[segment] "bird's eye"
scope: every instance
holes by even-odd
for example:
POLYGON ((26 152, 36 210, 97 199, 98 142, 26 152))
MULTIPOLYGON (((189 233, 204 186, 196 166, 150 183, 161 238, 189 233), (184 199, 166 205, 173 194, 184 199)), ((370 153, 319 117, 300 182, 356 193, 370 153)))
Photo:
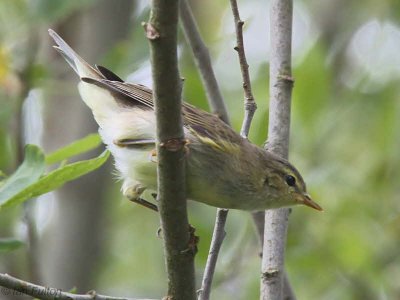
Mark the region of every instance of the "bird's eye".
POLYGON ((285 179, 287 184, 290 186, 294 186, 296 182, 295 176, 294 178, 292 175, 286 175, 285 179))

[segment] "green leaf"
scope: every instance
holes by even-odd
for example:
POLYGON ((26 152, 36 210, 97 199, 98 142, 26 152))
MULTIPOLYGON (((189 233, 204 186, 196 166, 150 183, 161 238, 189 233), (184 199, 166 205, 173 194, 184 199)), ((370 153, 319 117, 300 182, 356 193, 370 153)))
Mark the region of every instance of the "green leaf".
POLYGON ((53 171, 42 177, 37 181, 18 193, 7 199, 2 198, 0 202, 0 208, 8 207, 19 204, 31 198, 36 197, 56 189, 58 188, 67 182, 73 180, 90 172, 98 168, 106 162, 110 154, 107 150, 95 158, 81 161, 63 166, 53 171))
POLYGON ((7 252, 15 250, 19 248, 25 244, 22 241, 11 238, 0 238, 0 252, 7 252))
POLYGON ((88 151, 93 149, 97 147, 101 144, 101 139, 98 133, 94 134, 91 134, 64 147, 53 152, 53 153, 46 155, 46 164, 49 165, 62 161, 71 157, 88 151))
POLYGON ((38 180, 45 170, 45 160, 44 155, 41 149, 34 145, 27 145, 25 148, 25 157, 23 163, 19 167, 14 174, 12 174, 0 188, 0 203, 2 203, 9 199, 14 197, 29 186, 38 180))

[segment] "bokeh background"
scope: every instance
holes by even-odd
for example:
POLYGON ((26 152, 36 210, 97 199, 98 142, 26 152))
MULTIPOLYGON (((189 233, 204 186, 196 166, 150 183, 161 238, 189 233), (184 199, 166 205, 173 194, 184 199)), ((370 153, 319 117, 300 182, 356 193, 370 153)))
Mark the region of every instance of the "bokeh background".
MULTIPOLYGON (((308 184, 310 194, 326 211, 320 213, 301 207, 293 209, 290 221, 286 255, 287 271, 298 299, 400 299, 400 50, 400 2, 396 0, 364 1, 346 0, 297 0, 294 5, 293 63, 295 82, 293 96, 290 159, 302 172, 308 184)), ((53 28, 90 62, 106 66, 127 80, 151 86, 148 44, 140 24, 149 16, 149 1, 41 0, 2 0, 0 4, 0 169, 3 175, 12 173, 22 160, 22 150, 25 143, 36 143, 49 152, 97 130, 89 110, 80 100, 76 87, 77 77, 52 48, 46 29, 53 28)), ((156 235, 160 220, 155 213, 128 202, 119 192, 120 185, 110 163, 52 193, 17 208, 0 211, 0 237, 16 237, 26 244, 11 253, 0 253, 0 271, 47 286, 83 292, 93 289, 100 293, 121 296, 162 298, 166 285, 161 241, 156 235)), ((259 246, 250 215, 245 212, 231 211, 227 226, 227 235, 217 267, 212 299, 258 299, 260 272, 259 246)), ((243 112, 241 78, 236 53, 233 20, 228 1, 190 1, 203 36, 211 52, 214 67, 235 128, 240 128, 243 112)), ((255 95, 258 107, 249 138, 260 146, 266 139, 268 103, 269 19, 269 1, 239 1, 241 16, 245 22, 245 43, 255 95)), ((196 257, 197 279, 200 283, 213 227, 215 208, 191 202, 189 209, 190 221, 200 237, 199 251, 196 257)), ((197 106, 207 109, 206 98, 188 47, 181 31, 180 38, 180 74, 185 78, 184 98, 197 106)), ((95 151, 85 157, 95 157, 95 151)))

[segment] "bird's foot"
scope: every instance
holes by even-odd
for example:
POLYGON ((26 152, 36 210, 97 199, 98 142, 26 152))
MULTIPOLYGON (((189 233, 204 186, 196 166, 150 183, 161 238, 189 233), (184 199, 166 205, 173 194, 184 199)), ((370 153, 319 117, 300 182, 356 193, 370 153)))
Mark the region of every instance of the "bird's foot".
POLYGON ((124 194, 128 199, 129 200, 133 202, 141 205, 154 211, 158 212, 158 206, 140 197, 146 188, 139 184, 137 184, 129 188, 124 191, 124 194))

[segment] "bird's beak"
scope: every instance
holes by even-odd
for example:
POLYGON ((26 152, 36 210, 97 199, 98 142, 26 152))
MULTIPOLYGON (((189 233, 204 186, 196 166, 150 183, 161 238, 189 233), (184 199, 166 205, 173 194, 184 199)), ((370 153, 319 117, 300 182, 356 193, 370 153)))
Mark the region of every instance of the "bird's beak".
POLYGON ((315 202, 314 202, 308 194, 302 194, 301 196, 300 194, 298 198, 297 196, 297 201, 301 204, 305 205, 314 209, 321 211, 323 211, 322 207, 320 206, 315 202))

